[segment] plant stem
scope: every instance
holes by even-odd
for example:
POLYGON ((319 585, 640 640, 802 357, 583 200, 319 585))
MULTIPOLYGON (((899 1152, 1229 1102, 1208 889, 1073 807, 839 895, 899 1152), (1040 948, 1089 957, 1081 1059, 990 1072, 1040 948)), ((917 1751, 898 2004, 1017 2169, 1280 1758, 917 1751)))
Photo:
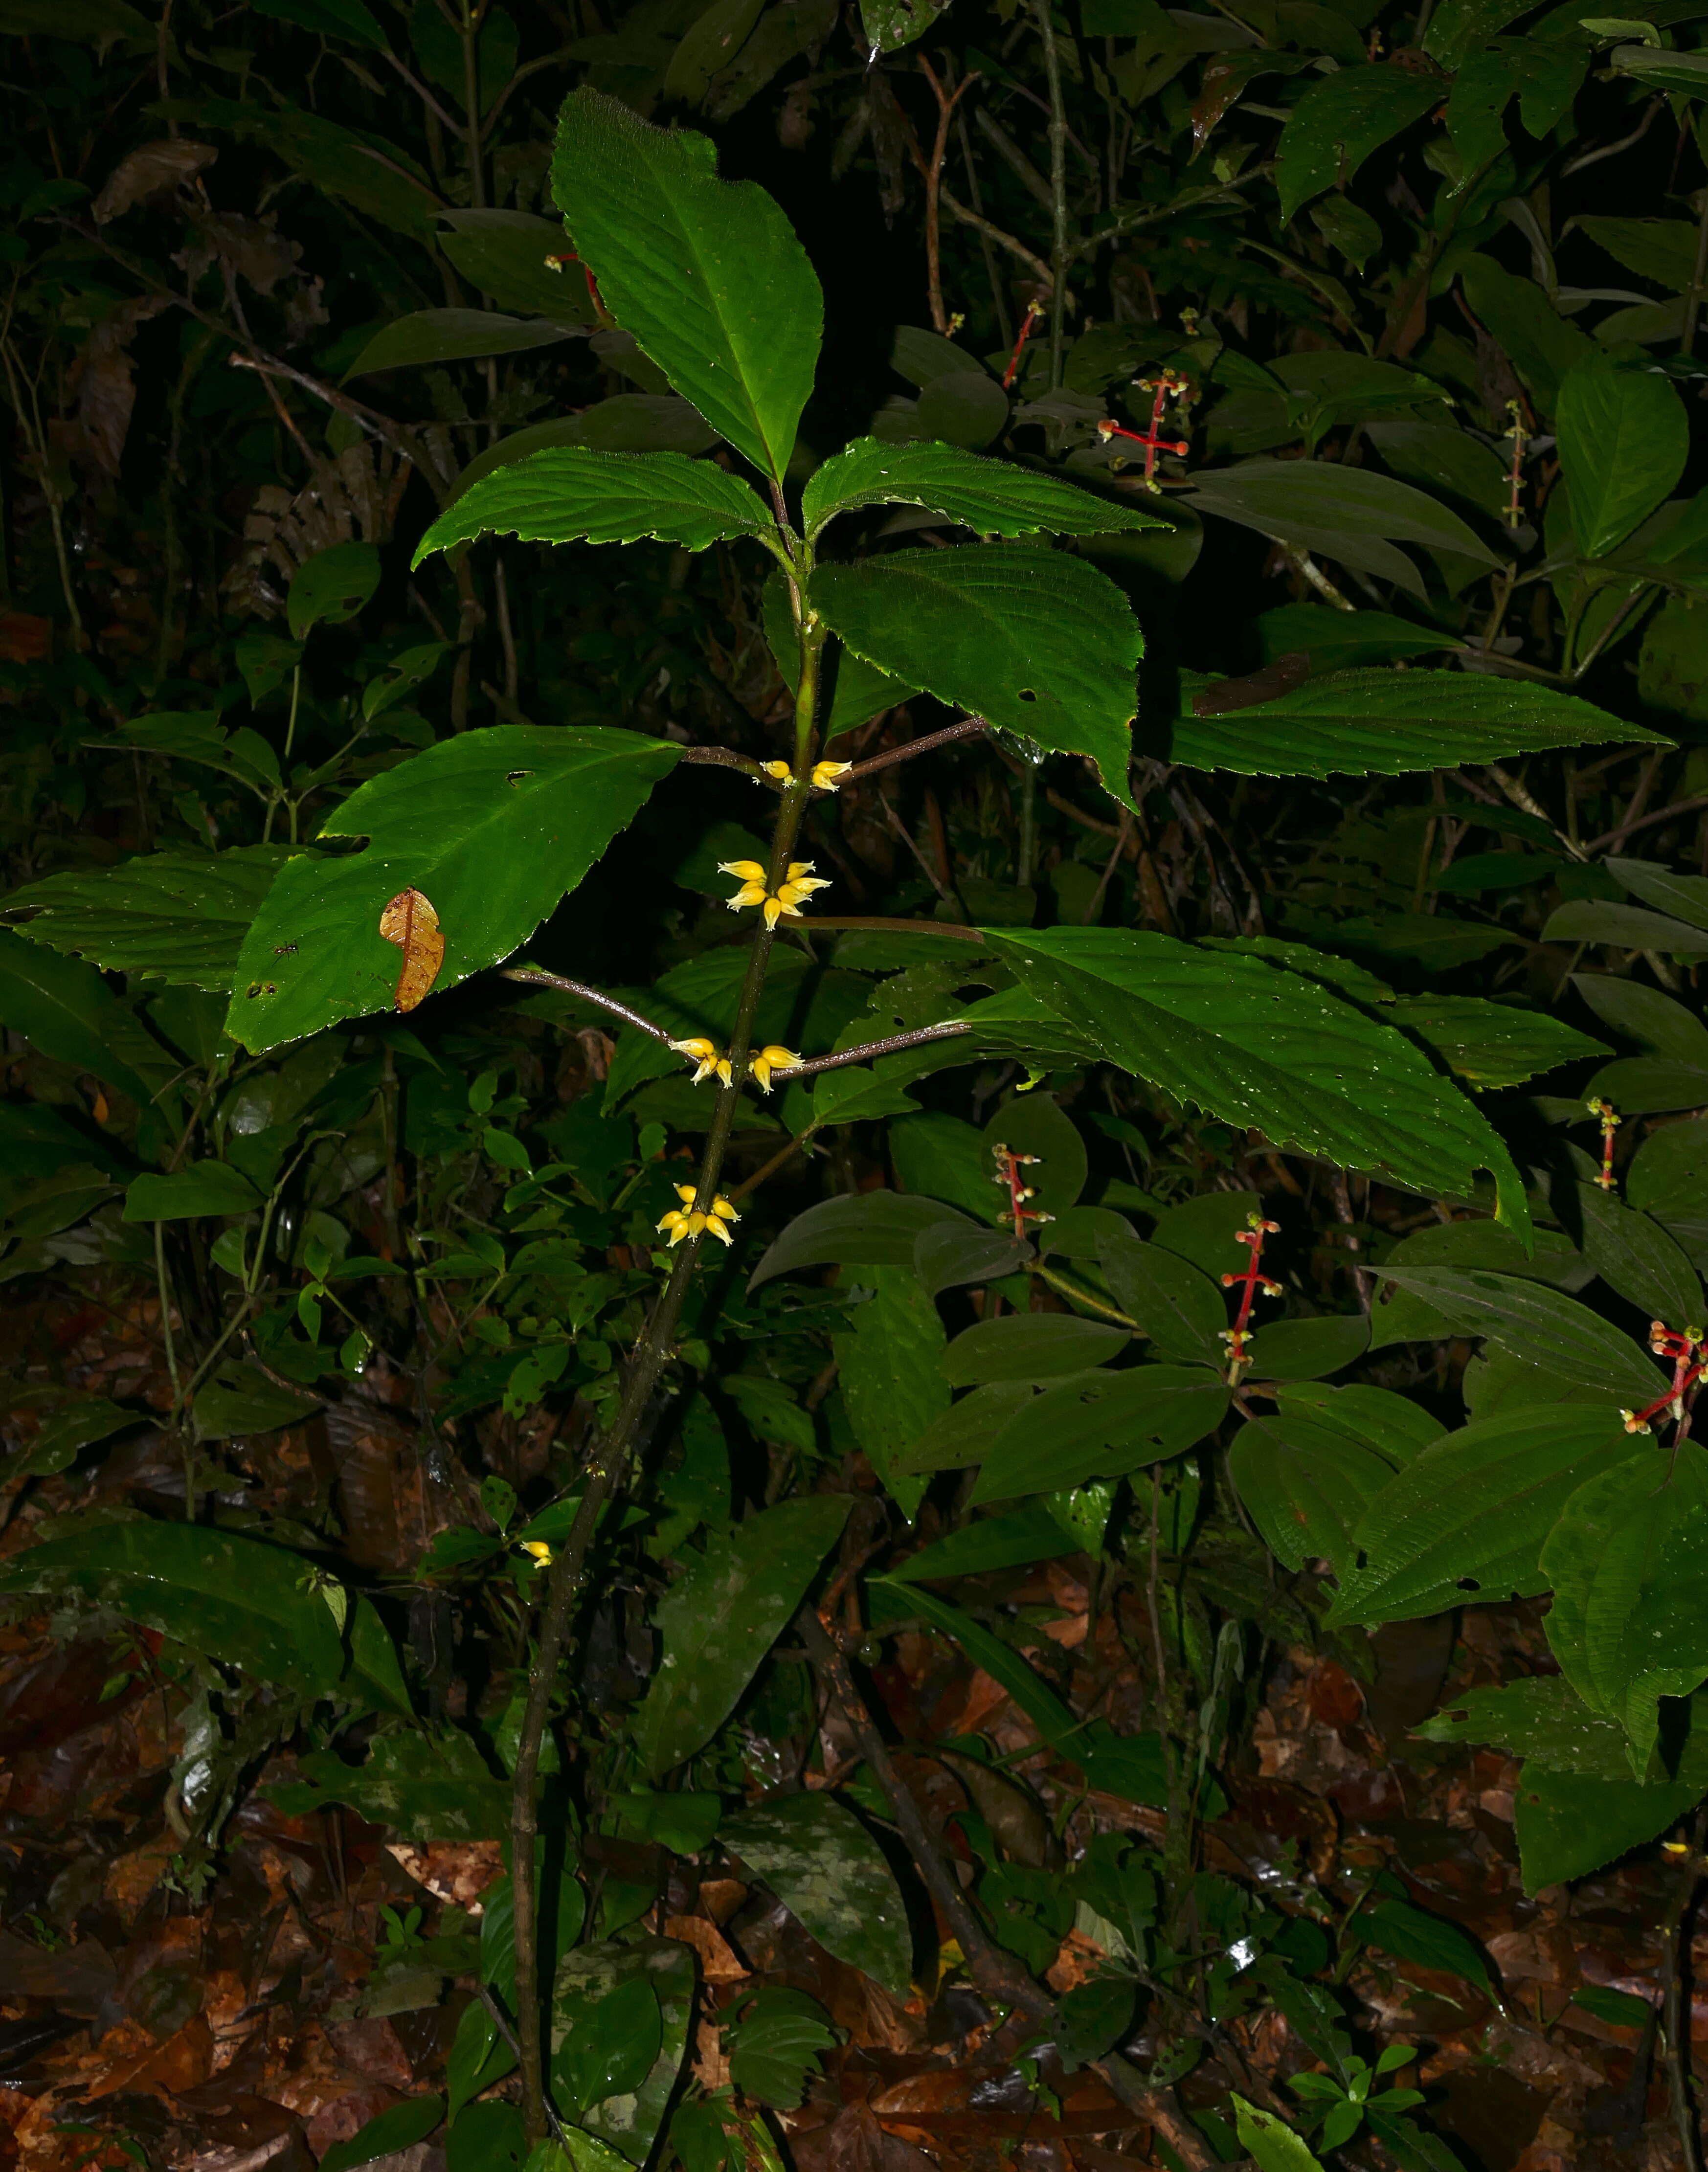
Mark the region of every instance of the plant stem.
MULTIPOLYGON (((599 1516, 615 1492, 641 1422, 673 1351, 675 1331, 701 1239, 691 1235, 683 1242, 630 1364, 618 1416, 604 1439, 595 1444, 583 1472, 584 1489, 571 1534, 548 1572, 545 1608, 518 1741, 513 1782, 511 1827, 517 2019, 525 2136, 531 2145, 545 2139, 553 2117, 546 2098, 535 1895, 538 1824, 537 1776, 552 1695, 599 1516)), ((775 890, 795 844, 808 801, 824 630, 806 610, 798 579, 792 589, 800 646, 792 780, 781 794, 771 842, 770 887, 775 890)), ((718 1194, 718 1180, 744 1080, 754 1019, 763 989, 775 934, 761 917, 755 932, 729 1046, 731 1083, 721 1089, 706 1142, 695 1205, 704 1214, 718 1194)))
POLYGON ((1705 280, 1708 278, 1708 189, 1704 189, 1693 272, 1688 293, 1680 345, 1684 355, 1692 355, 1705 280))
POLYGON ((1067 128, 1058 54, 1051 13, 1051 0, 1037 0, 1038 20, 1045 58, 1050 102, 1050 185, 1052 220, 1050 320, 1050 390, 1060 390, 1063 380, 1066 285, 1069 255, 1066 170, 1067 128))

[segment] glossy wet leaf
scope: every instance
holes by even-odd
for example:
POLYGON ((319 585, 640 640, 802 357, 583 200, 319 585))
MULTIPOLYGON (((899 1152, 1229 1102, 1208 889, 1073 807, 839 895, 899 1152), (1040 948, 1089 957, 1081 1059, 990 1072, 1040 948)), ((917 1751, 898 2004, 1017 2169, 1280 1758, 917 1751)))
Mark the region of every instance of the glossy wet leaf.
POLYGON ((1045 1388, 1044 1394, 1017 1409, 986 1449, 972 1504, 1073 1488, 1096 1476, 1118 1476, 1182 1454, 1214 1432, 1227 1411, 1230 1392, 1212 1371, 1200 1366, 1149 1365, 1080 1374, 1045 1388))
POLYGON ((1602 1044, 1545 1013, 1473 997, 1426 996, 1400 997, 1385 1008, 1384 1016, 1422 1042, 1475 1092, 1512 1086, 1568 1062, 1607 1052, 1602 1044))
POLYGON ((346 374, 346 380, 400 367, 417 367, 531 350, 557 343, 570 336, 567 326, 538 318, 524 319, 479 309, 449 308, 418 311, 385 325, 368 341, 346 374))
POLYGON ((336 1748, 309 1751, 297 1760, 296 1777, 270 1790, 271 1799, 288 1815, 303 1816, 336 1803, 344 1803, 370 1824, 388 1825, 400 1839, 417 1841, 495 1841, 508 1835, 511 1788, 496 1775, 466 1735, 448 1731, 437 1735, 415 1732, 377 1735, 359 1762, 352 1763, 336 1748))
POLYGON ((267 845, 235 847, 218 853, 178 850, 140 855, 115 868, 70 870, 14 891, 3 900, 3 910, 21 914, 18 931, 30 941, 141 978, 224 992, 229 989, 242 941, 289 848, 267 845))
POLYGON ((884 1191, 834 1197, 819 1202, 790 1221, 762 1257, 749 1281, 751 1289, 778 1275, 805 1267, 835 1263, 848 1266, 905 1266, 912 1262, 916 1241, 925 1233, 943 1226, 970 1230, 976 1227, 953 1207, 934 1199, 884 1191))
MULTIPOLYGON (((555 1981, 550 2035, 554 2073, 558 2074, 577 2036, 598 2013, 600 2003, 629 1985, 642 1984, 651 1989, 658 2020, 656 2056, 631 2085, 608 2096, 586 2114, 581 2123, 597 2142, 636 2165, 644 2164, 664 2118, 685 2056, 696 1984, 693 1949, 674 1940, 652 1937, 631 1944, 609 1940, 570 1950, 559 1964, 555 1981)), ((615 2064, 622 2058, 623 2046, 615 2032, 594 2030, 597 2043, 588 2045, 588 2069, 594 2070, 604 2055, 615 2064)))
POLYGON ((645 1775, 656 1779, 703 1747, 728 1717, 798 1606, 848 1513, 848 1498, 819 1495, 791 1500, 753 1513, 726 1534, 713 1535, 655 1610, 661 1648, 658 1671, 632 1721, 634 1743, 645 1775))
POLYGON ((1131 1344, 1129 1330, 1064 1314, 1011 1314, 967 1327, 949 1343, 940 1361, 942 1376, 956 1386, 1004 1381, 1038 1381, 1104 1364, 1131 1344))
POLYGON ((1646 1405, 1662 1391, 1667 1381, 1652 1359, 1628 1336, 1574 1298, 1523 1277, 1469 1266, 1398 1266, 1390 1261, 1380 1271, 1383 1278, 1424 1299, 1453 1323, 1455 1331, 1484 1336, 1523 1362, 1545 1368, 1560 1378, 1607 1395, 1610 1404, 1646 1405))
POLYGON ((1276 1146, 1292 1146, 1351 1167, 1380 1169, 1426 1195, 1470 1193, 1477 1168, 1493 1169, 1508 1213, 1523 1218, 1523 1201, 1505 1145, 1473 1105, 1401 1036, 1313 981, 1254 954, 1208 950, 1163 936, 1114 929, 1059 927, 1047 931, 986 930, 987 939, 1035 995, 1100 1044, 1109 1059, 1177 1098, 1227 1120, 1260 1128, 1276 1146))
POLYGON ((1366 1508, 1394 1476, 1393 1468, 1374 1449, 1303 1412, 1283 1411, 1252 1418, 1240 1428, 1228 1451, 1228 1470, 1241 1501, 1276 1556, 1295 1574, 1313 1556, 1325 1559, 1338 1570, 1351 1558, 1351 1532, 1366 1508))
POLYGON ((856 440, 816 470, 803 492, 802 513, 810 537, 840 513, 873 504, 904 503, 921 506, 980 534, 1013 536, 1039 532, 1089 535, 1156 528, 1163 524, 1152 513, 1110 501, 1055 477, 937 443, 889 444, 867 437, 856 440))
POLYGON ((876 1288, 870 1301, 851 1309, 849 1331, 831 1338, 844 1403, 854 1438, 905 1515, 916 1513, 926 1482, 900 1473, 897 1459, 949 1406, 951 1397, 940 1366, 947 1339, 936 1305, 908 1266, 877 1266, 864 1271, 876 1288))
POLYGON ((600 451, 580 445, 558 445, 509 460, 470 483, 422 537, 413 562, 484 533, 513 535, 523 541, 560 544, 578 540, 603 544, 658 540, 700 551, 717 541, 767 533, 773 524, 763 503, 746 485, 712 464, 672 452, 600 451))
POLYGON ((501 2036, 491 2010, 477 1997, 464 2008, 447 2061, 447 2120, 454 2127, 463 2105, 515 2071, 517 2056, 501 2036))
MULTIPOLYGON (((1102 1232, 1097 1255, 1116 1302, 1149 1339, 1152 1351, 1163 1358, 1217 1367, 1225 1363, 1225 1347, 1221 1338, 1228 1324, 1227 1304, 1218 1282, 1163 1244, 1142 1242, 1125 1223, 1102 1232)), ((1231 1249, 1227 1255, 1230 1271, 1239 1255, 1231 1249)))
POLYGON ((176 1067, 91 965, 30 943, 9 931, 0 930, 0 1024, 29 1040, 41 1055, 90 1074, 144 1106, 175 1074, 176 1067))
POLYGON ((1683 471, 1689 448, 1689 428, 1684 407, 1667 377, 1646 368, 1616 369, 1606 363, 1584 362, 1572 368, 1560 382, 1556 415, 1560 458, 1569 491, 1572 530, 1580 555, 1593 560, 1612 551, 1668 497, 1683 471))
POLYGON ((209 1159, 169 1174, 147 1173, 134 1179, 126 1195, 125 1218, 131 1222, 176 1220, 207 1216, 242 1215, 261 1205, 261 1194, 239 1170, 226 1163, 209 1159))
POLYGON ((439 2126, 445 2115, 444 2099, 438 2094, 408 2098, 368 2121, 349 2139, 334 2143, 320 2161, 324 2172, 352 2172, 378 2159, 392 2157, 422 2142, 439 2126))
POLYGON ((606 309, 704 417, 761 470, 781 481, 792 450, 800 413, 812 389, 823 313, 819 288, 805 254, 777 203, 755 183, 720 180, 711 141, 690 131, 657 129, 611 97, 583 87, 563 105, 552 167, 552 189, 574 247, 595 275, 606 309))
POLYGON ((911 1967, 911 1940, 905 1905, 884 1855, 855 1814, 830 1793, 817 1792, 771 1796, 723 1822, 720 1841, 771 1889, 825 1951, 869 1976, 899 2002, 906 2000, 911 1967))
POLYGON ((1029 544, 974 545, 939 551, 906 551, 854 564, 821 566, 813 576, 811 596, 830 627, 861 658, 900 680, 1029 738, 1052 751, 1086 754, 1096 763, 1106 789, 1124 801, 1136 698, 1135 673, 1143 645, 1137 621, 1120 589, 1090 566, 1066 554, 1029 544))
POLYGON ((378 550, 372 543, 350 541, 332 544, 304 560, 292 578, 287 598, 287 616, 292 638, 301 642, 315 625, 338 625, 354 616, 371 599, 379 583, 381 566, 378 550))
POLYGON ((497 725, 448 739, 359 787, 322 826, 322 837, 367 837, 366 848, 349 857, 297 855, 280 871, 246 939, 239 961, 227 1030, 244 1046, 259 1052, 345 1019, 391 1007, 397 987, 398 953, 379 932, 381 913, 402 889, 418 889, 432 901, 446 938, 445 960, 436 986, 443 991, 513 953, 582 877, 678 758, 674 745, 615 728, 497 725))
POLYGON ((1351 1533, 1356 1558, 1346 1562, 1329 1621, 1369 1625, 1446 1610, 1454 1605, 1534 1595, 1548 1587, 1539 1559, 1549 1530, 1577 1487, 1626 1459, 1630 1444, 1618 1411, 1565 1406, 1507 1412, 1462 1428, 1424 1451, 1373 1497, 1351 1533))
POLYGON ((1276 171, 1283 225, 1313 196, 1330 186, 1349 186, 1366 159, 1382 144, 1421 118, 1439 99, 1439 87, 1432 79, 1385 65, 1368 64, 1340 69, 1319 81, 1294 107, 1283 130, 1276 153, 1276 171))

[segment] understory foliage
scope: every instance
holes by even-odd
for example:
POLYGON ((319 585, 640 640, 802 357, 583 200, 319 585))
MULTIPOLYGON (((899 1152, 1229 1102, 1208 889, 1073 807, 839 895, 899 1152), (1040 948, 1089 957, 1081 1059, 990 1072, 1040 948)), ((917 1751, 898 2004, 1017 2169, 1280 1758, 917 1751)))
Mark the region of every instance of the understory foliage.
POLYGON ((266 0, 248 9, 5 0, 5 390, 0 1274, 20 1321, 76 1304, 77 1335, 13 1337, 2 1591, 15 1622, 110 1642, 114 1696, 147 1680, 174 1730, 160 1870, 186 1906, 213 1888, 244 1814, 365 1820, 405 1849, 498 1843, 480 1915, 392 1916, 371 2013, 461 1998, 442 2094, 406 2096, 322 2159, 337 2172, 439 2136, 452 2170, 781 2168, 847 2015, 741 1968, 696 1891, 760 1885, 880 2010, 994 2062, 1046 2124, 1088 2088, 1130 2159, 1174 2167, 1484 2164, 1368 1992, 1409 1968, 1500 1999, 1490 1955, 1376 1856, 1335 1873, 1301 1825, 1258 1873, 1227 1835, 1261 1823, 1258 1723, 1279 1671, 1315 1653, 1367 1684, 1395 1624, 1448 1630, 1414 1721, 1428 1745, 1516 1759, 1511 1821, 1533 1895, 1644 1851, 1678 1859, 1659 2003, 1590 2007, 1642 2045, 1630 2144, 1658 2046, 1656 2161, 1698 2162, 1684 1965, 1708 1797, 1708 1459, 1693 1435, 1708 1270, 1708 523, 1696 353, 1708 268, 1707 0, 1613 20, 1500 0, 1222 0, 1208 13, 1140 0, 639 0, 629 8, 266 0), (1445 1690, 1453 1620, 1519 1604, 1534 1630, 1528 1670, 1445 1690), (376 1426, 404 1444, 408 1535, 379 1547, 347 1444, 376 1426), (922 1744, 897 1720, 926 1660, 959 1672, 963 1723, 922 1744), (1030 1596, 1058 1571, 1086 1596, 1069 1634, 1030 1596), (127 1357, 92 1381, 72 1351, 95 1323, 127 1357))

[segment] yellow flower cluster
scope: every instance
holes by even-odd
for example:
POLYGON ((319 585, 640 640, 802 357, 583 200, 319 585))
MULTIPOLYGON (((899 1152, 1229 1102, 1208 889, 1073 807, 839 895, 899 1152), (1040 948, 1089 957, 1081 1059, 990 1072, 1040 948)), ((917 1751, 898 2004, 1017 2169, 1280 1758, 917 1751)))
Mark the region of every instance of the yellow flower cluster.
POLYGON ((799 1067, 803 1059, 799 1055, 780 1045, 771 1044, 765 1046, 752 1056, 750 1062, 750 1073, 762 1091, 768 1094, 771 1089, 772 1074, 799 1067))
POLYGON ((767 927, 774 928, 781 917, 800 917, 799 902, 813 893, 830 886, 829 880, 812 875, 813 862, 789 863, 786 879, 774 893, 766 892, 767 869, 758 861, 743 860, 719 864, 719 871, 737 878, 742 886, 727 902, 732 911, 749 906, 762 906, 767 927))
POLYGON ((693 1061, 697 1066, 691 1083, 696 1085, 709 1076, 716 1075, 726 1086, 731 1083, 732 1067, 728 1056, 720 1056, 714 1043, 702 1036, 668 1042, 669 1047, 693 1061))
POLYGON ((673 1248, 685 1239, 711 1233, 728 1245, 733 1241, 731 1225, 741 1218, 730 1201, 721 1195, 715 1198, 709 1211, 701 1212, 693 1207, 698 1188, 692 1185, 677 1185, 676 1191, 684 1205, 683 1209, 668 1211, 656 1226, 661 1233, 668 1233, 673 1248))
MULTIPOLYGON (((707 1077, 716 1076, 726 1087, 732 1083, 733 1069, 730 1057, 720 1054, 713 1042, 703 1037, 671 1041, 668 1045, 697 1065, 691 1083, 697 1085, 707 1077)), ((765 1094, 771 1091, 773 1074, 798 1067, 803 1061, 798 1054, 779 1044, 768 1044, 751 1056, 749 1073, 765 1094)))
MULTIPOLYGON (((838 788, 841 777, 854 766, 847 762, 822 761, 814 765, 808 781, 813 788, 824 791, 833 791, 838 788)), ((779 760, 761 765, 763 773, 782 783, 790 782, 793 774, 791 766, 786 761, 779 760)))

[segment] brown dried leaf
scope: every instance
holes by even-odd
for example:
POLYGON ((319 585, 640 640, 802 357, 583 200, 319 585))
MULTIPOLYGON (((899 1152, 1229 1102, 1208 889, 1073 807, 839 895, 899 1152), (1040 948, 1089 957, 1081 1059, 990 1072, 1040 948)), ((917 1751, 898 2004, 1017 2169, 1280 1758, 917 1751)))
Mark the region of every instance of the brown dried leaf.
POLYGON ((189 181, 218 159, 218 148, 180 138, 146 143, 126 156, 106 180, 90 207, 97 225, 115 219, 142 202, 189 181))
POLYGON ((400 947, 404 957, 394 998, 398 1010, 407 1013, 418 1006, 430 991, 442 967, 445 947, 436 911, 424 894, 411 888, 396 895, 386 906, 379 922, 379 932, 385 939, 400 947))

